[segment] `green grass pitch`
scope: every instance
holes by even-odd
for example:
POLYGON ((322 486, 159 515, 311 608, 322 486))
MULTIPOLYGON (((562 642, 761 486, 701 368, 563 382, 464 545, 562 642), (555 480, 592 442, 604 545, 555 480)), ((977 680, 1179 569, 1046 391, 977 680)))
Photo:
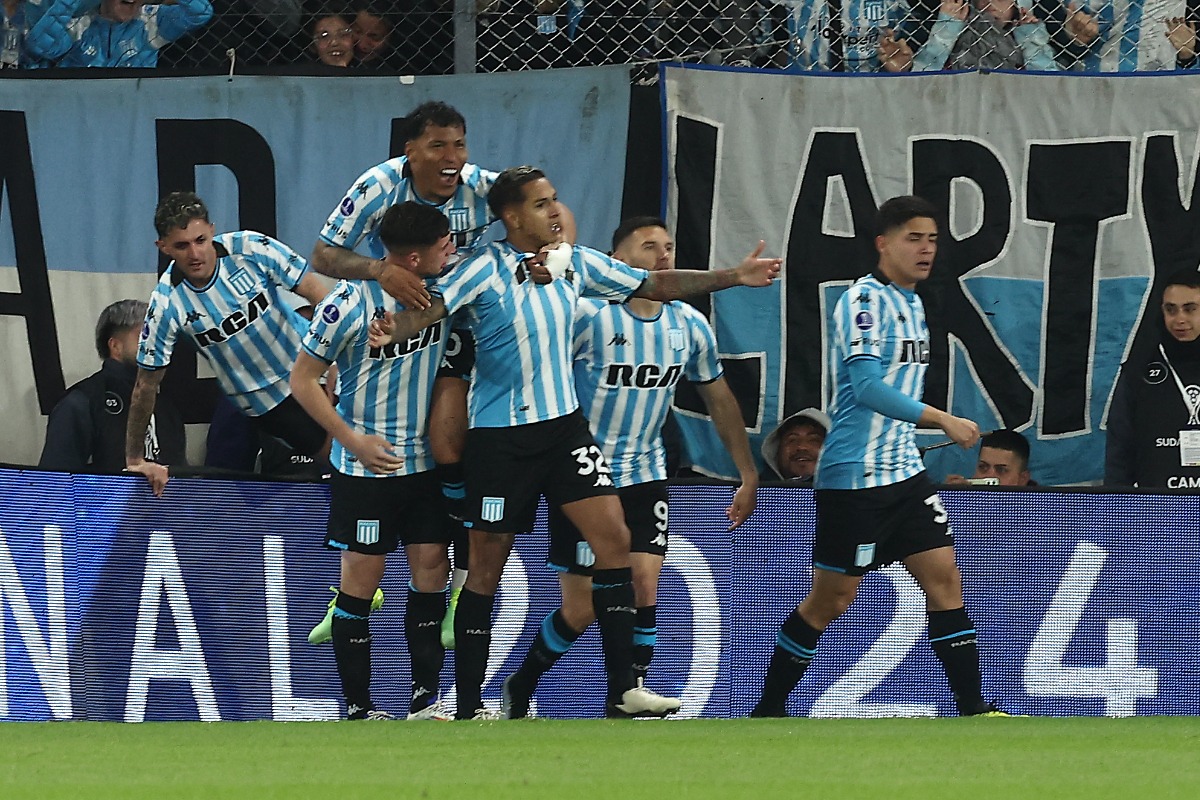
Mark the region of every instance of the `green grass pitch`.
POLYGON ((606 798, 822 798, 954 799, 1097 798, 1200 798, 1200 717, 1076 718, 975 719, 606 721, 275 723, 14 723, 0 725, 0 798, 325 798, 479 798, 606 798))

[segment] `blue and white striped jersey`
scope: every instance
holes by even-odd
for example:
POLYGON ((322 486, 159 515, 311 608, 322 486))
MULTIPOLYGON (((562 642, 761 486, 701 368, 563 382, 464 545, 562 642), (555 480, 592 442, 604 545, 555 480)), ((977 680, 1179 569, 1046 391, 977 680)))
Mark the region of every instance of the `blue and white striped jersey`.
POLYGON ((614 485, 622 487, 666 479, 665 452, 661 431, 674 397, 678 381, 683 376, 696 383, 707 383, 723 376, 715 336, 706 318, 693 307, 677 300, 662 304, 659 314, 649 319, 637 317, 627 305, 586 298, 580 300, 576 314, 574 348, 574 380, 580 403, 595 438, 611 468, 614 485))
MULTIPOLYGON (((784 15, 783 29, 776 32, 775 36, 786 35, 788 40, 786 69, 790 71, 822 71, 833 69, 831 16, 828 4, 823 0, 776 0, 778 7, 773 13, 784 15)), ((841 7, 842 45, 845 72, 879 72, 878 44, 885 28, 894 27, 910 15, 908 4, 902 0, 844 0, 841 7)))
POLYGON ((1101 37, 1108 36, 1085 66, 1090 70, 1113 71, 1152 71, 1177 69, 1176 52, 1167 37, 1166 18, 1186 16, 1188 9, 1185 0, 1094 0, 1090 5, 1098 5, 1101 21, 1106 15, 1112 27, 1106 31, 1102 24, 1101 37))
POLYGON ((542 286, 529 279, 523 262, 528 256, 505 240, 483 246, 462 264, 440 276, 432 291, 441 295, 449 313, 466 309, 466 321, 476 340, 475 370, 469 396, 469 427, 507 427, 554 419, 571 413, 579 407, 571 367, 574 318, 579 298, 586 295, 624 300, 633 294, 649 274, 589 248, 574 245, 571 264, 564 276, 542 286))
MULTIPOLYGON (((404 458, 404 466, 392 475, 407 475, 426 471, 434 467, 428 440, 428 416, 434 381, 446 347, 448 322, 444 319, 423 330, 409 340, 377 348, 369 347, 367 330, 370 320, 404 308, 374 281, 340 281, 319 306, 302 344, 305 350, 316 359, 338 365, 339 392, 337 410, 354 431, 385 437, 404 458)), ((335 469, 344 474, 362 477, 384 477, 367 470, 335 438, 330 458, 335 469)))
POLYGON ((211 365, 221 388, 241 411, 252 417, 267 413, 290 395, 289 376, 308 322, 294 310, 291 302, 282 296, 282 290, 293 290, 308 270, 308 261, 281 242, 252 230, 217 235, 212 239, 218 255, 213 276, 203 288, 191 285, 187 280, 173 281, 174 261, 167 267, 151 297, 139 345, 138 364, 151 371, 169 365, 178 334, 188 335, 211 365))
POLYGON ((857 280, 838 300, 833 311, 833 329, 830 335, 837 390, 830 411, 832 424, 819 460, 814 486, 819 489, 858 489, 889 485, 912 477, 925 469, 915 442, 915 423, 889 418, 856 401, 846 366, 852 359, 875 358, 882 363, 884 383, 920 402, 929 358, 929 334, 921 299, 915 293, 882 281, 873 274, 857 280))
POLYGON ((406 201, 418 202, 437 207, 448 218, 456 246, 460 251, 471 248, 495 218, 487 206, 486 197, 498 174, 467 163, 461 169, 459 186, 452 197, 441 205, 428 202, 415 193, 405 155, 375 166, 360 176, 328 219, 320 234, 320 240, 329 245, 354 249, 365 240, 367 255, 380 259, 387 253, 377 233, 385 212, 391 206, 406 201))

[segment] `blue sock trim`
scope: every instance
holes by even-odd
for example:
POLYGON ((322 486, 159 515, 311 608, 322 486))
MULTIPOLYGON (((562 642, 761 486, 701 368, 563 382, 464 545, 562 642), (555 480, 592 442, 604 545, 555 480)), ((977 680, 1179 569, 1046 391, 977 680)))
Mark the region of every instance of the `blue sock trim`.
POLYGON ((565 639, 554 629, 553 618, 553 613, 544 618, 541 627, 541 633, 548 649, 552 652, 559 655, 566 653, 571 648, 572 642, 565 639))
POLYGON ((777 646, 797 657, 811 661, 815 654, 815 649, 809 649, 802 646, 787 636, 782 631, 778 634, 777 641, 777 646))
POLYGON ((976 631, 973 629, 969 629, 938 637, 929 639, 930 643, 942 641, 970 635, 975 635, 976 631))
POLYGON ((368 617, 356 615, 347 612, 340 608, 335 606, 333 610, 333 616, 338 618, 363 620, 368 619, 368 617))
POLYGON ((657 627, 649 628, 635 627, 634 632, 633 641, 634 645, 647 645, 652 646, 656 645, 657 635, 657 627))

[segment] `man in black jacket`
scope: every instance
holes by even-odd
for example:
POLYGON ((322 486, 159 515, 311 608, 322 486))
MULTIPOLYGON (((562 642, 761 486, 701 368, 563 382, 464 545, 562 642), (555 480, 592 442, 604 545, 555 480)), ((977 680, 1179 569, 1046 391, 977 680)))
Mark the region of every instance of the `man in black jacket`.
MULTIPOLYGON (((136 360, 140 330, 147 310, 147 302, 127 298, 110 305, 101 312, 96 326, 95 348, 103 363, 100 370, 72 386, 51 412, 48 421, 44 448, 39 461, 39 467, 64 471, 94 471, 119 472, 125 469, 125 437, 129 403, 137 372, 136 360)), ((176 465, 186 464, 186 444, 182 417, 169 401, 160 397, 146 433, 145 456, 147 460, 176 465)))
POLYGON ((1165 280, 1161 298, 1161 321, 1158 336, 1123 363, 1108 417, 1105 484, 1149 488, 1200 488, 1200 271, 1190 269, 1174 273, 1165 280))

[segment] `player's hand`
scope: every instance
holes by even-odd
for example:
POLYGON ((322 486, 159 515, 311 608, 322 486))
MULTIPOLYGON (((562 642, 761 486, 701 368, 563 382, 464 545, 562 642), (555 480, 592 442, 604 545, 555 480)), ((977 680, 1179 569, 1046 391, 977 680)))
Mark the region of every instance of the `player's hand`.
POLYGON ((1169 17, 1165 19, 1166 31, 1165 35, 1177 53, 1177 58, 1187 62, 1196 56, 1196 32, 1195 25, 1182 17, 1169 17))
POLYGON ((766 287, 772 285, 780 273, 782 262, 782 258, 762 258, 761 254, 765 248, 765 241, 759 240, 757 247, 735 268, 740 285, 755 287, 766 287))
POLYGON ((408 270, 392 266, 385 266, 380 272, 377 279, 384 291, 402 303, 406 308, 420 310, 428 309, 431 304, 431 297, 423 280, 408 270))
POLYGON ((955 474, 948 474, 942 483, 949 485, 969 485, 969 482, 967 478, 961 475, 955 474))
POLYGON ((395 472, 404 466, 404 457, 394 449, 393 445, 384 438, 378 435, 359 434, 350 445, 350 450, 357 458, 359 463, 375 474, 383 475, 395 472))
POLYGON ((392 343, 392 336, 395 329, 394 313, 385 311, 383 316, 371 320, 368 326, 368 342, 371 347, 381 347, 392 343))
POLYGON ((530 278, 535 284, 544 285, 551 283, 555 279, 545 264, 547 250, 556 245, 548 245, 537 253, 524 260, 523 263, 530 278))
POLYGON ((1023 7, 1019 9, 1019 16, 1017 22, 1018 25, 1029 25, 1038 24, 1041 20, 1033 13, 1032 9, 1023 7))
POLYGON ((126 471, 141 474, 146 477, 150 484, 154 496, 162 497, 166 485, 169 480, 169 471, 167 466, 143 460, 126 466, 126 471))
POLYGON ((757 486, 752 483, 743 483, 736 490, 731 504, 726 511, 726 516, 731 521, 728 530, 733 530, 746 521, 755 510, 757 499, 757 486))
POLYGON ((939 424, 939 426, 951 440, 964 449, 970 449, 977 443, 980 437, 979 426, 972 420, 945 413, 939 424))

